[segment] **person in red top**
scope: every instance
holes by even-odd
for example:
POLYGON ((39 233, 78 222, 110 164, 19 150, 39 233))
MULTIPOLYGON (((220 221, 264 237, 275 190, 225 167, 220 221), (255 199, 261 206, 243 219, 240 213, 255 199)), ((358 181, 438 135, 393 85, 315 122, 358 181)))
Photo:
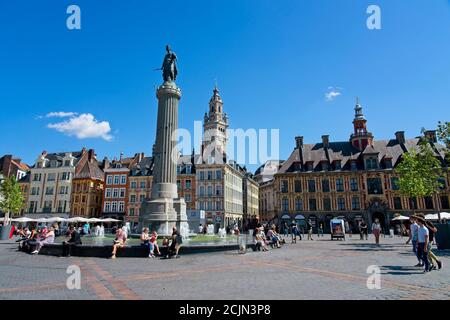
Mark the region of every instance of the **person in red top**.
POLYGON ((11 230, 9 235, 9 239, 12 239, 14 234, 15 234, 16 229, 15 226, 16 225, 12 225, 11 230))
POLYGON ((150 238, 151 248, 151 252, 152 256, 154 254, 154 250, 156 249, 156 253, 157 255, 161 255, 158 244, 157 243, 158 235, 156 231, 153 231, 151 236, 150 238))

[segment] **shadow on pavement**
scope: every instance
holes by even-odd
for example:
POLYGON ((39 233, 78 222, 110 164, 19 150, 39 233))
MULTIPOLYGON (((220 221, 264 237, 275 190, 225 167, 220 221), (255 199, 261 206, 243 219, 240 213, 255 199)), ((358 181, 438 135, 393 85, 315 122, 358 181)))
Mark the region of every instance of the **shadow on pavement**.
POLYGON ((406 275, 423 274, 423 268, 419 267, 405 266, 381 266, 380 268, 382 272, 380 273, 382 274, 397 275, 406 275))
POLYGON ((353 247, 351 248, 344 248, 341 250, 346 251, 365 251, 369 250, 382 251, 392 251, 396 250, 400 248, 404 248, 406 246, 403 244, 382 244, 381 242, 380 247, 373 243, 341 243, 338 245, 342 246, 353 247))

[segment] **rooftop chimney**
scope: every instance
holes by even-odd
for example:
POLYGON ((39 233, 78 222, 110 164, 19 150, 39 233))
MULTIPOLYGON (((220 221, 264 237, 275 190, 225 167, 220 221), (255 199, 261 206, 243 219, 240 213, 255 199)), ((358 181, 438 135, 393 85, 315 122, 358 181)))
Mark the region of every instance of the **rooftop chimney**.
POLYGON ((322 139, 323 147, 325 148, 329 148, 329 135, 322 135, 322 139))
POLYGON ((295 137, 296 144, 296 148, 299 149, 301 149, 303 146, 303 136, 299 136, 295 137))
POLYGON ((395 134, 397 141, 401 144, 405 144, 405 132, 403 131, 397 131, 395 134))
POLYGON ((437 143, 437 139, 436 132, 435 130, 428 130, 424 132, 424 135, 427 141, 431 143, 437 143))
POLYGON ((89 149, 88 154, 88 161, 91 162, 94 160, 95 156, 94 149, 89 149))
POLYGON ((108 169, 110 167, 110 163, 108 157, 105 157, 103 160, 102 164, 103 170, 108 169))

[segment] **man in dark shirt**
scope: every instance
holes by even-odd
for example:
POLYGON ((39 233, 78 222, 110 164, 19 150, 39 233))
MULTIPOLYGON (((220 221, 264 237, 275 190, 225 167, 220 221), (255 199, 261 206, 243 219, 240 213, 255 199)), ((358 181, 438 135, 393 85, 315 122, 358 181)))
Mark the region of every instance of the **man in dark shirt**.
POLYGON ((70 226, 69 229, 68 236, 70 236, 70 239, 66 241, 63 242, 63 256, 65 256, 70 257, 72 248, 72 246, 77 245, 81 245, 81 239, 80 235, 75 229, 73 226, 70 226))
POLYGON ((365 236, 366 241, 367 239, 368 241, 368 228, 367 224, 363 219, 360 224, 360 239, 363 240, 365 236))
POLYGON ((179 258, 179 250, 183 242, 182 237, 175 226, 172 229, 172 238, 171 236, 172 241, 170 246, 169 249, 169 253, 167 257, 167 258, 171 258, 172 256, 176 258, 179 258))

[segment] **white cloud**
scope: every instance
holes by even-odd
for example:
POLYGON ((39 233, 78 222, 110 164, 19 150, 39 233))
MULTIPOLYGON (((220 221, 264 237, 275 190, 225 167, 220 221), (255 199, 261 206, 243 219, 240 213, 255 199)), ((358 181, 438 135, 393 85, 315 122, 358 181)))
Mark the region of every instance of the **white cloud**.
POLYGON ((70 119, 61 122, 48 124, 47 127, 51 129, 54 129, 65 134, 69 136, 75 136, 79 139, 94 138, 101 138, 107 141, 111 141, 113 137, 110 135, 111 129, 110 125, 108 121, 101 121, 96 120, 94 116, 90 113, 77 115, 76 113, 66 113, 73 115, 68 115, 64 117, 70 117, 70 119))
POLYGON ((61 118, 68 117, 72 117, 77 115, 77 113, 73 112, 50 112, 44 117, 49 118, 54 118, 56 117, 61 118))
POLYGON ((329 87, 327 92, 325 94, 325 100, 330 102, 334 100, 341 95, 342 95, 341 90, 340 88, 329 87))

